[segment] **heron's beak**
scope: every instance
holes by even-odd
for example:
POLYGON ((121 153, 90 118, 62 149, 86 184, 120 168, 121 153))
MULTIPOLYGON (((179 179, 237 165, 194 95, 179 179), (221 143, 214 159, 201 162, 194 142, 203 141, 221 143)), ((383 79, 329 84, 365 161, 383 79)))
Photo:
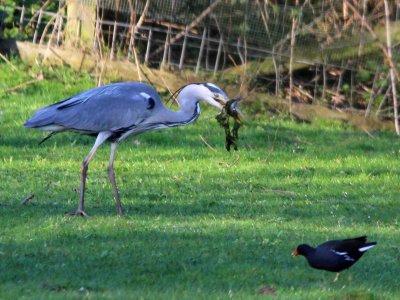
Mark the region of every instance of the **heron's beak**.
POLYGON ((229 102, 229 99, 220 94, 216 93, 213 95, 213 99, 217 102, 223 106, 227 103, 228 100, 229 102))
POLYGON ((215 93, 210 100, 212 99, 212 101, 208 101, 209 103, 218 108, 219 108, 221 111, 229 99, 225 97, 224 96, 217 93, 215 93))
POLYGON ((213 96, 203 98, 203 100, 207 102, 213 106, 219 109, 220 110, 222 110, 226 102, 223 97, 215 96, 217 94, 213 94, 213 96))

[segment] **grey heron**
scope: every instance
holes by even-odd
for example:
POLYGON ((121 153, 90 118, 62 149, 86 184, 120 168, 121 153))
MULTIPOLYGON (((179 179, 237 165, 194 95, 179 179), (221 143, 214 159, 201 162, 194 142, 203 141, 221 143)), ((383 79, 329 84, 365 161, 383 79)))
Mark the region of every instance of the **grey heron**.
POLYGON ((163 105, 160 97, 156 90, 147 84, 136 82, 121 82, 107 85, 91 89, 78 94, 60 102, 39 109, 23 126, 51 132, 46 139, 56 133, 67 131, 71 131, 89 135, 96 136, 94 145, 82 163, 80 196, 78 209, 70 214, 87 216, 84 206, 86 180, 89 163, 98 148, 106 141, 111 142, 111 152, 108 167, 108 176, 112 186, 118 214, 122 215, 123 211, 116 182, 113 164, 118 143, 130 136, 153 130, 191 124, 197 119, 200 114, 199 102, 203 100, 221 110, 223 106, 229 99, 223 90, 211 83, 190 84, 182 88, 177 97, 179 106, 179 111, 172 111, 163 105))

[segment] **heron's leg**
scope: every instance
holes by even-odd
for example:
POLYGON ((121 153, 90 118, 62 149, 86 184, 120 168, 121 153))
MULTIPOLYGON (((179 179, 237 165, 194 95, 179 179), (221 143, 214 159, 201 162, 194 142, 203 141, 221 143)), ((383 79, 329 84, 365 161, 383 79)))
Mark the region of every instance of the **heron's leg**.
POLYGON ((104 143, 111 134, 110 132, 100 132, 97 137, 94 145, 87 156, 85 158, 82 163, 81 176, 81 185, 80 196, 79 205, 77 210, 70 213, 71 215, 75 215, 88 216, 85 211, 84 208, 84 197, 86 185, 86 179, 88 167, 90 161, 97 150, 102 143, 104 143))
POLYGON ((108 173, 109 179, 112 185, 115 201, 116 201, 117 209, 118 214, 121 215, 123 214, 123 209, 119 198, 119 194, 118 189, 116 184, 114 168, 113 163, 114 165, 115 155, 116 149, 118 144, 116 143, 111 143, 111 151, 108 168, 108 173))
POLYGON ((337 272, 334 280, 333 281, 333 282, 337 282, 337 281, 339 278, 340 273, 338 272, 337 272))

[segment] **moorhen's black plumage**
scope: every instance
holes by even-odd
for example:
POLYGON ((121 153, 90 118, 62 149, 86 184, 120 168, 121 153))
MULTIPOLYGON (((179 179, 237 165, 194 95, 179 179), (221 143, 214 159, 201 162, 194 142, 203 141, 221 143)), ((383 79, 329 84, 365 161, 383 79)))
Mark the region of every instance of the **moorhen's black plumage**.
POLYGON ((314 248, 306 244, 299 245, 292 253, 293 256, 301 255, 305 256, 310 266, 314 268, 334 272, 339 272, 350 267, 368 250, 376 245, 376 242, 367 242, 367 236, 361 236, 353 239, 335 240, 326 242, 314 248))

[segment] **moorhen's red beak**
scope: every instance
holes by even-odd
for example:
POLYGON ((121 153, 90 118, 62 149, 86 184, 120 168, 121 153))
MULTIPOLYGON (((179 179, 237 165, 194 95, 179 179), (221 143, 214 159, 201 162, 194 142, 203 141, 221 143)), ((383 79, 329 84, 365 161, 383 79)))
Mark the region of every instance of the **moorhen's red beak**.
POLYGON ((297 248, 292 252, 292 256, 297 256, 298 255, 298 251, 297 248))

